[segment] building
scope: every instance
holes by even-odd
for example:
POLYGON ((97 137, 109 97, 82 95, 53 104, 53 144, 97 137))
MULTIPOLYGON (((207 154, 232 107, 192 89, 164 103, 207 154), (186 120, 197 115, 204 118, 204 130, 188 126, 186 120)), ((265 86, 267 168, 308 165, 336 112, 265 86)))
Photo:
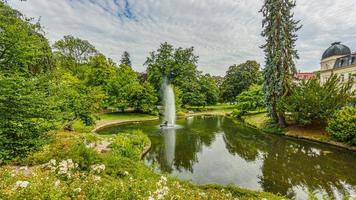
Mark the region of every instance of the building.
POLYGON ((350 79, 353 83, 352 90, 356 92, 356 52, 351 54, 351 49, 344 45, 339 42, 335 42, 323 53, 321 61, 320 77, 321 83, 325 83, 333 73, 340 77, 341 82, 347 83, 350 79))
POLYGON ((316 78, 315 74, 312 72, 302 72, 298 71, 300 72, 296 73, 295 78, 297 81, 307 80, 314 79, 316 78))

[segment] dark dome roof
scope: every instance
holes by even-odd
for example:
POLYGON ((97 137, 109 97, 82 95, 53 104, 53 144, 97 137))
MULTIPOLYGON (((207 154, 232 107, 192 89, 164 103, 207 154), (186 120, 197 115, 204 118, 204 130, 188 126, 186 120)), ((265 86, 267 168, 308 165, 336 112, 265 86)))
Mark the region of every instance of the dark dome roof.
POLYGON ((351 54, 351 52, 350 48, 342 44, 340 43, 342 42, 336 42, 331 44, 332 46, 327 49, 324 53, 322 57, 322 59, 325 59, 329 57, 341 55, 347 55, 351 54))

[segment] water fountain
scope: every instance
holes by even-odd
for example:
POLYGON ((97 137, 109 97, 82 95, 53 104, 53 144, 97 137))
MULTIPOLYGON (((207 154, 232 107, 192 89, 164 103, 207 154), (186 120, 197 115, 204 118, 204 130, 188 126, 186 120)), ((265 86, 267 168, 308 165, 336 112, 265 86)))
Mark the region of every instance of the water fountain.
POLYGON ((164 121, 162 125, 160 126, 165 127, 174 127, 176 122, 176 115, 175 96, 174 91, 172 85, 168 83, 167 79, 165 78, 162 86, 163 92, 164 113, 164 121))

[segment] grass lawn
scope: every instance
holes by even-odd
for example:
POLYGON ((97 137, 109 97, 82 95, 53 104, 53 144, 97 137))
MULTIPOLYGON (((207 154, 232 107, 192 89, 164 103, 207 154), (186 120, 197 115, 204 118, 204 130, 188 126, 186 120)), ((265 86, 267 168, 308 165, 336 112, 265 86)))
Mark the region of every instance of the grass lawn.
POLYGON ((198 114, 198 113, 215 114, 224 114, 233 112, 234 109, 236 109, 236 105, 224 104, 218 104, 216 105, 201 107, 203 106, 189 106, 185 109, 188 111, 192 110, 193 111, 198 114))
POLYGON ((115 112, 113 113, 109 113, 99 114, 99 118, 102 120, 137 120, 148 119, 152 119, 156 118, 156 116, 147 114, 135 113, 127 113, 115 112))
POLYGON ((260 129, 262 129, 267 121, 268 120, 267 113, 259 113, 257 114, 250 114, 243 117, 244 121, 248 124, 256 127, 260 129))

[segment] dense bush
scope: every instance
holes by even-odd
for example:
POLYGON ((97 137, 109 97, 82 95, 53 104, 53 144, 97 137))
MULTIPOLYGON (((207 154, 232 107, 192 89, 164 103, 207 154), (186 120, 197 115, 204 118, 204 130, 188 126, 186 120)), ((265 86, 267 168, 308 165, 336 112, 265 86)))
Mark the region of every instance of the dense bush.
POLYGON ((330 133, 332 137, 338 141, 348 143, 352 145, 356 145, 356 108, 354 107, 346 107, 341 110, 335 113, 335 114, 329 121, 327 129, 326 129, 328 133, 330 133))
POLYGON ((326 83, 322 84, 317 80, 311 80, 303 82, 293 87, 293 91, 291 95, 284 98, 279 102, 280 109, 287 113, 290 113, 292 118, 296 121, 297 124, 304 125, 308 125, 313 123, 317 123, 326 124, 327 120, 331 118, 335 111, 339 110, 346 105, 351 99, 352 94, 351 91, 351 84, 344 84, 340 83, 339 78, 335 75, 329 78, 326 83))
POLYGON ((20 76, 5 77, 0 75, 0 124, 0 145, 1 149, 0 154, 0 164, 5 160, 13 159, 25 155, 30 151, 34 150, 41 146, 47 139, 49 131, 55 127, 56 118, 55 115, 56 114, 54 105, 46 94, 46 91, 43 85, 41 85, 42 80, 39 78, 27 79, 20 76))
POLYGON ((251 85, 247 91, 243 92, 239 95, 236 97, 237 106, 240 110, 249 111, 253 111, 266 108, 265 107, 264 94, 263 95, 262 87, 261 85, 257 85, 253 84, 255 85, 251 85))

